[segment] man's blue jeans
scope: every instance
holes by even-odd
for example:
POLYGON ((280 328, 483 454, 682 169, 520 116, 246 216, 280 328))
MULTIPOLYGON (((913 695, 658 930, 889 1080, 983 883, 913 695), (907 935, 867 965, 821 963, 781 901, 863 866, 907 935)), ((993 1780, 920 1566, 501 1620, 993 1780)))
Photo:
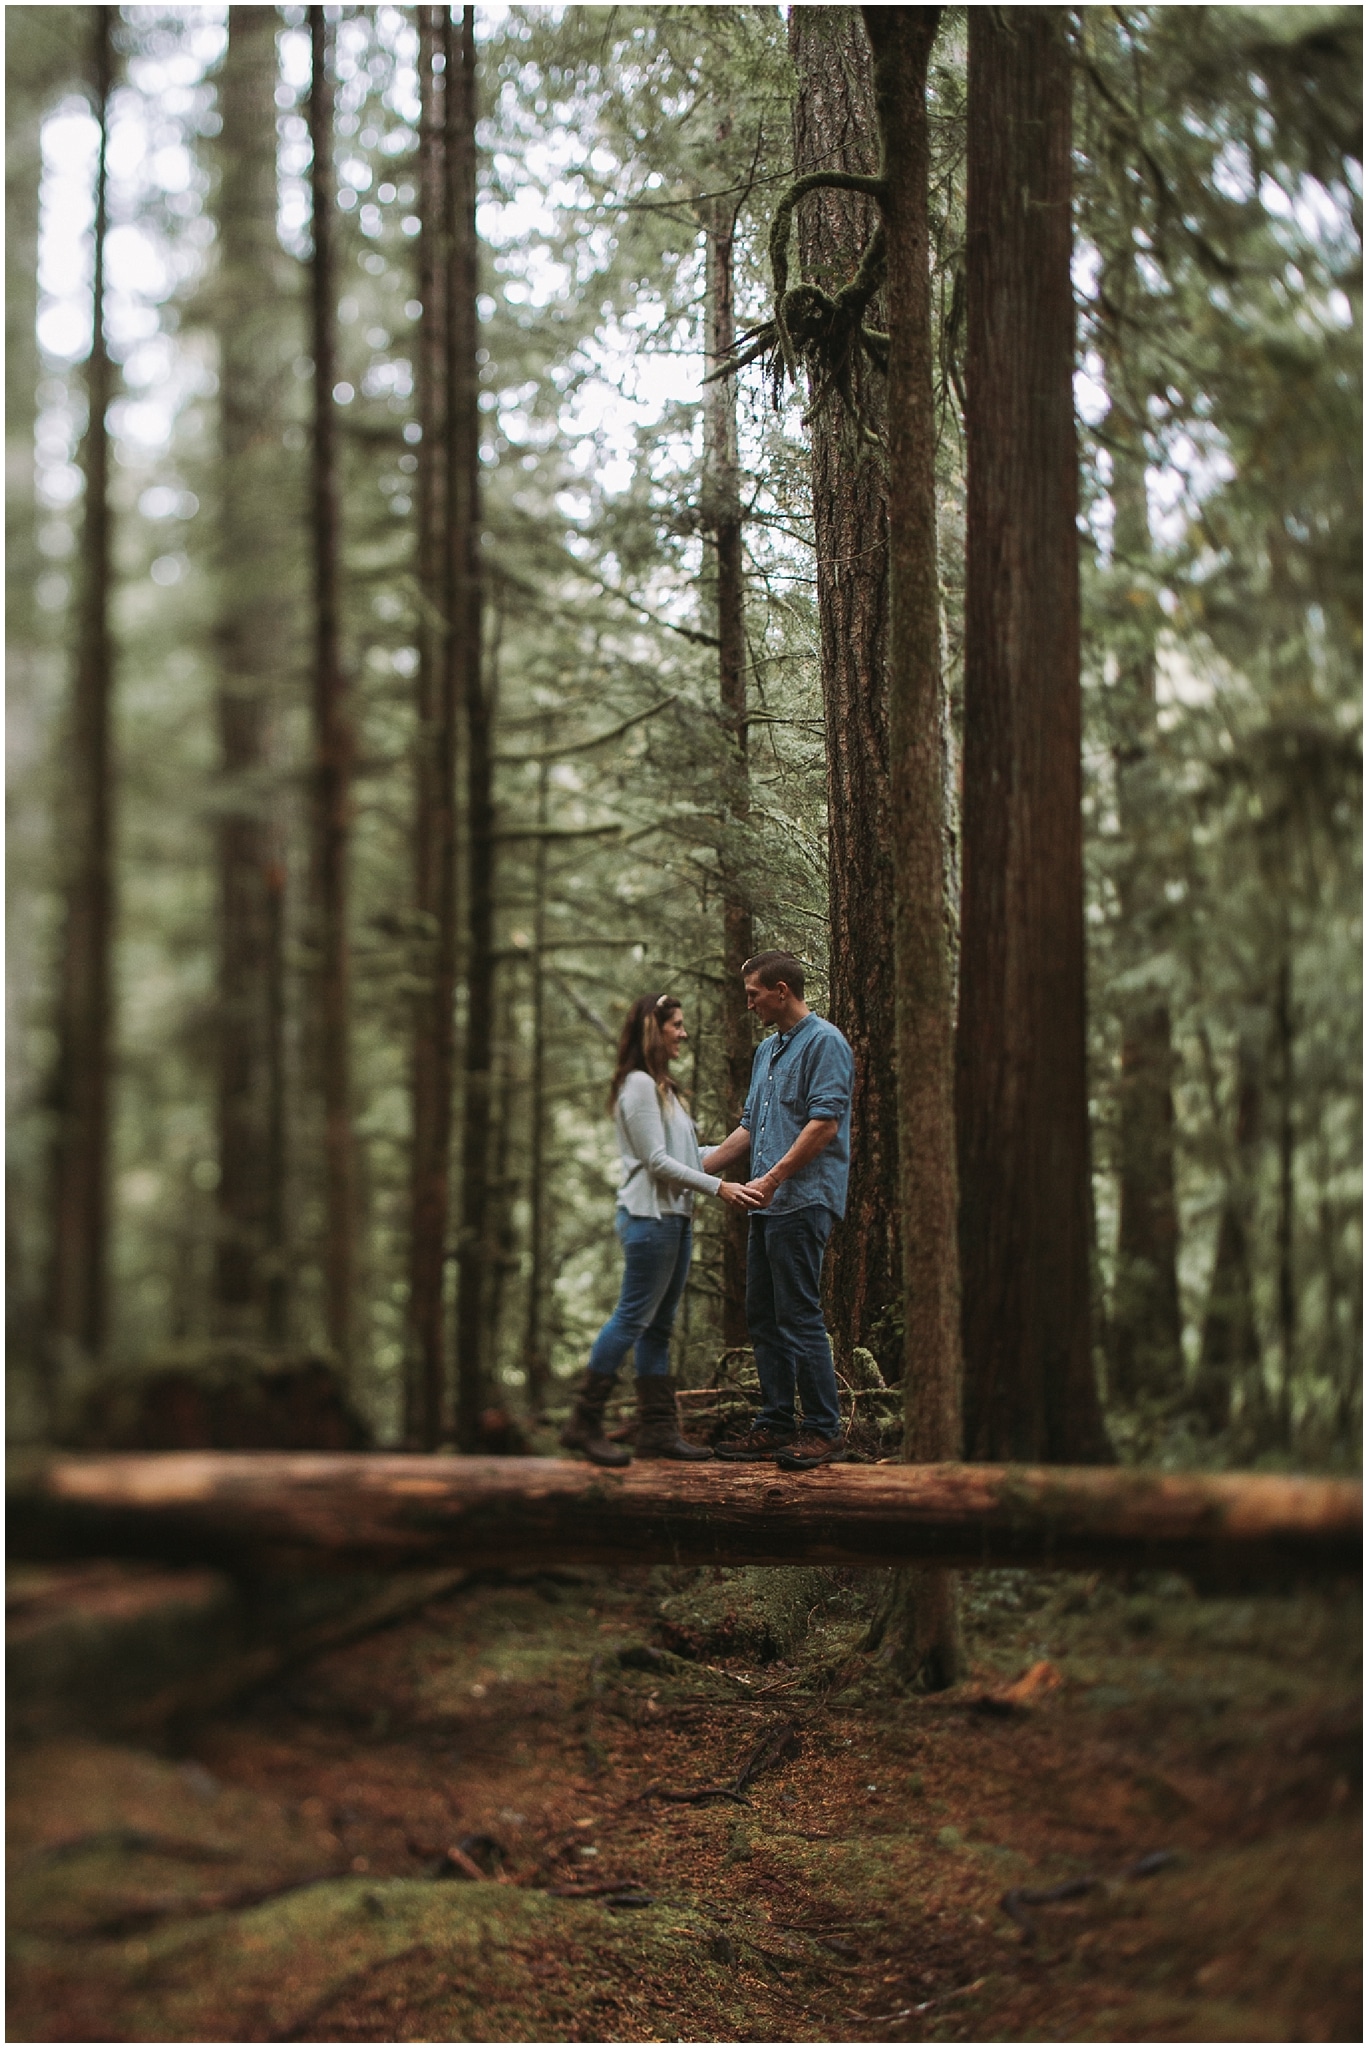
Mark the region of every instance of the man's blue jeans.
POLYGON ((616 1230, 624 1248, 626 1263, 618 1305, 596 1340, 588 1361, 590 1370, 610 1377, 615 1375, 628 1351, 635 1347, 635 1375, 668 1374, 670 1334, 678 1302, 687 1278, 691 1257, 691 1218, 677 1214, 656 1218, 633 1217, 620 1208, 616 1217, 616 1230))
POLYGON ((755 1211, 749 1219, 746 1312, 764 1404, 759 1422, 777 1430, 795 1429, 795 1390, 802 1403, 803 1427, 831 1438, 841 1433, 841 1417, 831 1350, 822 1314, 820 1289, 823 1254, 837 1217, 826 1205, 813 1204, 772 1216, 755 1211))

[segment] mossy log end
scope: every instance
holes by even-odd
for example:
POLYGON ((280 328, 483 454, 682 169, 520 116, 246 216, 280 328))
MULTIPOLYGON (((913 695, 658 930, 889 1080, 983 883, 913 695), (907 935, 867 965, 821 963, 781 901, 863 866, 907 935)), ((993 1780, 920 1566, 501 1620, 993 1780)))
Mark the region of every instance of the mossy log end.
POLYGON ((1355 1572, 1361 1564, 1362 1486, 1338 1480, 1230 1474, 1202 1476, 1091 1468, 924 1465, 837 1466, 786 1476, 772 1466, 637 1464, 618 1474, 567 1461, 519 1458, 211 1452, 28 1459, 11 1467, 8 1493, 11 1556, 124 1555, 226 1564, 234 1568, 393 1569, 547 1563, 613 1563, 889 1565, 931 1563, 968 1567, 1198 1569, 1204 1576, 1355 1572))

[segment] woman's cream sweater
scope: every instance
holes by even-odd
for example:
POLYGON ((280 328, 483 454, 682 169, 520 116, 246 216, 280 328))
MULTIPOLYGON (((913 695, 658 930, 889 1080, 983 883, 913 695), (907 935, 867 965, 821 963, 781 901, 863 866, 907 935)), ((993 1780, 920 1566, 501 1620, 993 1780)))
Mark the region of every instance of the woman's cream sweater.
POLYGON ((721 1179, 703 1172, 696 1126, 681 1100, 670 1095, 667 1107, 662 1106, 659 1090, 649 1074, 638 1070, 626 1075, 615 1109, 614 1118, 622 1164, 616 1204, 633 1216, 653 1218, 692 1214, 693 1192, 716 1193, 721 1179))

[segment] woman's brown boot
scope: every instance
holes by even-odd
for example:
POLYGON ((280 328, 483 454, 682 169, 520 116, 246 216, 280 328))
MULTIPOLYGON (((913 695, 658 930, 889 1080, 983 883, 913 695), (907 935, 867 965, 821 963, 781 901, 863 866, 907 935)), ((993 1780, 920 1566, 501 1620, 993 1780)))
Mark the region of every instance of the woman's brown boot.
POLYGON ((690 1443, 680 1434, 674 1381, 666 1374, 644 1374, 636 1379, 638 1418, 636 1450, 638 1456, 691 1462, 711 1459, 711 1450, 690 1443))
POLYGON ((586 1371, 578 1388, 571 1415, 560 1435, 560 1443, 567 1448, 581 1450, 590 1461, 603 1466, 620 1467, 631 1463, 631 1452, 625 1446, 608 1440, 604 1432, 604 1412, 615 1381, 611 1375, 586 1371))

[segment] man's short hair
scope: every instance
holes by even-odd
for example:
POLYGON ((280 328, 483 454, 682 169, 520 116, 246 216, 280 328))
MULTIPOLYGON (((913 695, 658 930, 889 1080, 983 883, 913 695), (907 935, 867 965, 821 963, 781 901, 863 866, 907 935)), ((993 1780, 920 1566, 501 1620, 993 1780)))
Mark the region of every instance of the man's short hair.
POLYGON ((780 982, 785 983, 794 997, 801 1001, 804 995, 805 971, 801 962, 790 953, 780 950, 766 950, 747 961, 743 967, 743 979, 752 975, 756 976, 764 988, 773 990, 780 982))

